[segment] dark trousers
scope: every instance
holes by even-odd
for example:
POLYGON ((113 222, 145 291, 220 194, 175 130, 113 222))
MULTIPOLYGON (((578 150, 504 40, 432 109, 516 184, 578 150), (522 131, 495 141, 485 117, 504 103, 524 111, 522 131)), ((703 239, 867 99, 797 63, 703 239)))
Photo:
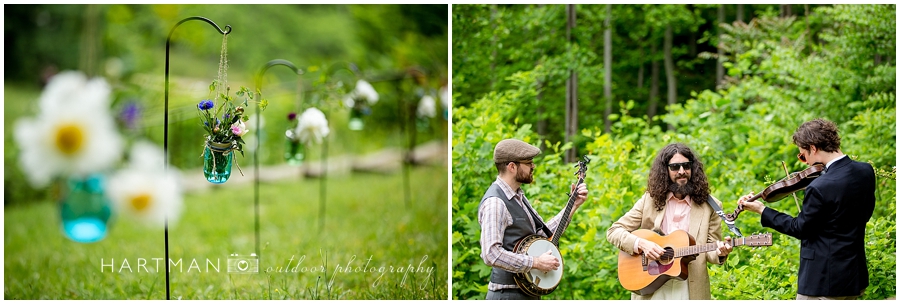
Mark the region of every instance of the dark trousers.
POLYGON ((486 300, 540 300, 540 297, 533 297, 523 293, 520 289, 516 288, 510 289, 503 289, 495 291, 489 290, 487 294, 486 300))

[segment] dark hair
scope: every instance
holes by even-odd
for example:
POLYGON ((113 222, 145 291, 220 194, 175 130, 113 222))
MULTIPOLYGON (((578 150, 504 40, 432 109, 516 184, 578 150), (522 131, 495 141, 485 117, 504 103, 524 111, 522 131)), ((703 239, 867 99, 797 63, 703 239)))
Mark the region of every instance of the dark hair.
POLYGON ((497 168, 498 174, 501 174, 505 172, 506 170, 506 165, 510 162, 507 162, 503 163, 495 163, 495 167, 497 168))
POLYGON ((792 137, 793 143, 800 148, 808 150, 812 144, 819 149, 828 152, 837 152, 840 148, 840 139, 837 127, 833 122, 819 118, 804 123, 798 127, 792 137))
POLYGON ((669 178, 668 163, 675 154, 679 154, 687 158, 691 163, 691 176, 689 182, 693 187, 693 192, 689 194, 693 201, 699 205, 705 203, 709 195, 709 186, 708 181, 703 169, 703 164, 691 149, 684 144, 680 143, 674 143, 668 145, 659 151, 652 164, 648 180, 647 191, 653 200, 657 210, 662 210, 665 205, 670 184, 675 183, 669 178))

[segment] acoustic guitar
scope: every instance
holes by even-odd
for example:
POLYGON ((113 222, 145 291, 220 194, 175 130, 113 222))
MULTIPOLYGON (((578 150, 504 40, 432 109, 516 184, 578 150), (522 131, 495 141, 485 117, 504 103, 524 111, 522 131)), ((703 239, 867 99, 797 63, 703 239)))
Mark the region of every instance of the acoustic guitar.
POLYGON ((588 157, 584 156, 582 161, 578 162, 576 166, 579 170, 574 174, 579 177, 575 187, 569 195, 569 199, 567 203, 565 211, 562 215, 562 219, 550 239, 544 237, 540 235, 530 235, 525 237, 518 241, 513 251, 520 254, 525 254, 533 257, 537 257, 551 250, 551 254, 559 259, 560 265, 557 269, 545 272, 537 269, 533 269, 525 273, 514 273, 513 276, 515 282, 522 292, 528 295, 536 297, 546 295, 554 291, 561 280, 563 272, 563 260, 558 248, 559 238, 568 226, 570 215, 574 206, 574 201, 577 195, 577 186, 584 182, 587 165, 590 161, 588 157))
MULTIPOLYGON (((650 230, 640 229, 631 233, 637 236, 662 246, 665 251, 659 260, 650 260, 643 254, 629 254, 624 251, 620 251, 618 259, 618 276, 621 285, 628 290, 641 295, 648 295, 653 293, 667 281, 671 279, 685 280, 688 276, 688 263, 693 260, 701 253, 715 251, 718 247, 716 243, 695 245, 695 239, 688 232, 681 230, 677 230, 666 236, 662 236, 650 230)), ((745 246, 756 247, 772 245, 772 237, 770 233, 758 234, 743 238, 732 239, 730 242, 733 247, 745 246)))

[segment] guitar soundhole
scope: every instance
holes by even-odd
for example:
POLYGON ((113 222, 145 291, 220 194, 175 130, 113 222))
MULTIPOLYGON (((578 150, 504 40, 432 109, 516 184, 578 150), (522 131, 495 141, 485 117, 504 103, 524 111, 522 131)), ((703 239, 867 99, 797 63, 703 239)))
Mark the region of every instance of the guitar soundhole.
POLYGON ((660 256, 659 261, 662 264, 666 265, 671 264, 674 258, 674 251, 675 250, 670 247, 666 247, 664 253, 660 256))

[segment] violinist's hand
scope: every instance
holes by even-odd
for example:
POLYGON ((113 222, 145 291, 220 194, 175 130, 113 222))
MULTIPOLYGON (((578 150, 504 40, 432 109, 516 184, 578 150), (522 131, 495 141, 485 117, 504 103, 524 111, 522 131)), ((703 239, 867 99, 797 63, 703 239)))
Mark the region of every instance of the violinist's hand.
POLYGON ((750 194, 741 197, 738 201, 738 205, 740 209, 747 210, 759 214, 761 214, 766 207, 760 202, 756 201, 752 201, 748 202, 747 200, 753 196, 753 192, 750 192, 750 194))

